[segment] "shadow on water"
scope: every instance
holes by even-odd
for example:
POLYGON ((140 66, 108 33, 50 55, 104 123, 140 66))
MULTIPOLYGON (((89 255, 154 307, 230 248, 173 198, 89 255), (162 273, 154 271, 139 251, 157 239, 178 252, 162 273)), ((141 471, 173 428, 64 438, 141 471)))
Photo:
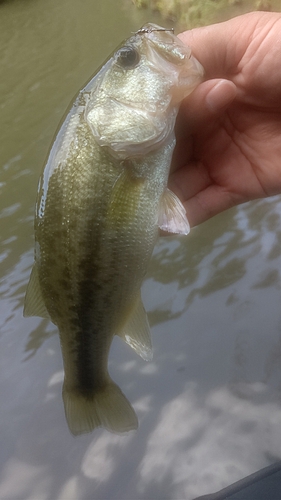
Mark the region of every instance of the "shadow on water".
MULTIPOLYGON (((280 215, 275 201, 257 202, 240 209, 235 209, 219 216, 198 228, 193 229, 191 235, 186 238, 180 237, 168 240, 161 239, 155 251, 148 274, 149 278, 165 285, 174 283, 177 293, 185 293, 186 298, 183 310, 193 302, 196 297, 203 297, 233 285, 243 278, 247 272, 247 262, 260 252, 263 246, 270 245, 264 258, 268 261, 270 265, 265 265, 256 273, 252 288, 264 288, 272 286, 279 287, 280 279, 278 265, 274 267, 274 261, 280 257, 280 232, 276 228, 280 227, 280 215)), ((179 311, 173 314, 165 304, 164 310, 158 309, 150 312, 150 320, 151 324, 175 318, 181 315, 179 311)))
POLYGON ((50 324, 50 321, 43 319, 40 323, 38 327, 35 328, 30 332, 27 344, 26 345, 25 350, 28 354, 24 361, 26 361, 36 354, 37 351, 48 338, 55 334, 57 334, 57 330, 55 326, 50 324))

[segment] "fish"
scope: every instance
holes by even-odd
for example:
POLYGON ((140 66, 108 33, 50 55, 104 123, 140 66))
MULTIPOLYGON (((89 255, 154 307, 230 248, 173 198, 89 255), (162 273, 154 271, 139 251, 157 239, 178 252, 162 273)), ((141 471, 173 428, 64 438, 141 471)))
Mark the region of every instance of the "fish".
POLYGON ((120 336, 144 360, 152 360, 152 348, 149 324, 141 297, 141 287, 160 229, 177 234, 188 234, 190 228, 183 205, 174 193, 167 188, 168 176, 175 143, 174 126, 180 103, 203 79, 203 67, 192 55, 190 49, 169 30, 149 22, 120 45, 79 93, 73 102, 54 140, 42 175, 39 182, 34 226, 35 238, 34 261, 25 297, 24 316, 37 316, 51 320, 58 328, 64 368, 62 395, 68 426, 73 436, 89 432, 100 426, 112 432, 123 433, 137 428, 138 420, 133 407, 108 373, 108 357, 114 335, 120 336))

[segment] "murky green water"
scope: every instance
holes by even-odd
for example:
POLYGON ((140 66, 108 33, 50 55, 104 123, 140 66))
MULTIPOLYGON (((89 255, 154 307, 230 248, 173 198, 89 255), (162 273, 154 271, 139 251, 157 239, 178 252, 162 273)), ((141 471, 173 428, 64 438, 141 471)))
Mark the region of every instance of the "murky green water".
POLYGON ((91 434, 74 439, 69 433, 65 420, 61 397, 62 363, 56 328, 46 320, 22 317, 23 297, 33 259, 33 215, 38 179, 54 133, 72 97, 119 42, 146 21, 162 22, 158 15, 147 10, 137 11, 128 0, 15 0, 0 3, 0 121, 1 139, 0 162, 0 261, 1 265, 0 300, 0 500, 33 499, 59 500, 114 499, 191 499, 217 490, 281 458, 281 280, 281 201, 278 197, 246 205, 227 212, 193 230, 189 238, 169 238, 159 241, 143 289, 143 294, 152 327, 154 348, 154 361, 146 364, 118 339, 113 343, 110 361, 110 372, 135 407, 141 424, 139 430, 126 436, 117 436, 100 429, 91 434))

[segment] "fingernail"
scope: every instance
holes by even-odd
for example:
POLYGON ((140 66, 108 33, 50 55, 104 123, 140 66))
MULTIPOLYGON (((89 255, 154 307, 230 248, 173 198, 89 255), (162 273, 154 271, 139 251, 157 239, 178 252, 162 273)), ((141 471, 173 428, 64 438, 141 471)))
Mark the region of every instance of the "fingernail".
POLYGON ((234 83, 228 80, 221 80, 211 89, 206 97, 206 104, 209 109, 213 112, 217 112, 228 106, 234 99, 237 93, 237 89, 234 83))

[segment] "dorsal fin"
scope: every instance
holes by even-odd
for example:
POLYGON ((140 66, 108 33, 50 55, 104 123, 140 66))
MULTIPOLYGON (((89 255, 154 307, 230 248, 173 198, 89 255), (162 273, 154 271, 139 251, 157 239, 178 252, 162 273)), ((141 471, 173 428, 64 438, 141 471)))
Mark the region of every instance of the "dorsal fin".
POLYGON ((38 316, 43 318, 50 319, 50 317, 45 305, 43 298, 39 281, 37 265, 34 263, 31 273, 25 297, 24 308, 23 314, 25 317, 30 316, 38 316))

